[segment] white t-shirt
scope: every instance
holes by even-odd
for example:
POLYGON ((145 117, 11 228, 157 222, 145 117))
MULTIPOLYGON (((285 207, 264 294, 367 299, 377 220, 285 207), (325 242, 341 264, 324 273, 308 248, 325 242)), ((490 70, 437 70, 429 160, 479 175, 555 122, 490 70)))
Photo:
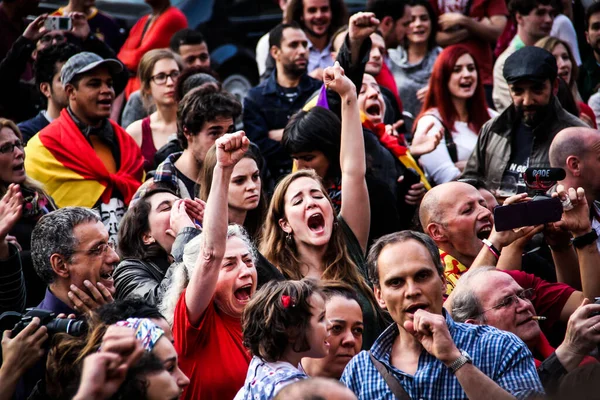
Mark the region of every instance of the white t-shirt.
MULTIPOLYGON (((448 151, 444 136, 441 141, 433 152, 423 155, 418 159, 425 172, 436 184, 440 184, 454 180, 462 173, 454 164, 448 151)), ((468 123, 457 121, 454 124, 454 131, 451 131, 452 137, 456 147, 458 161, 467 161, 476 145, 478 134, 469 128, 468 123)), ((437 109, 432 109, 427 112, 436 116, 425 115, 419 119, 414 135, 425 134, 424 129, 432 122, 435 124, 431 131, 435 132, 442 127, 440 120, 441 117, 437 109)), ((492 118, 499 114, 493 110, 488 108, 488 112, 492 118)))

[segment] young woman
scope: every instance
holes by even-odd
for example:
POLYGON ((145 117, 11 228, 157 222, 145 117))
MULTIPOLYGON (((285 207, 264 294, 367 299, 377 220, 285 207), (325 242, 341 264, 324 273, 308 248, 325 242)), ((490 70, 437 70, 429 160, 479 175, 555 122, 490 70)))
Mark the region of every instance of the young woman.
POLYGON ((343 70, 337 65, 325 69, 324 76, 327 87, 338 93, 342 99, 342 119, 340 155, 341 185, 341 209, 338 217, 318 174, 311 170, 302 170, 284 177, 277 186, 270 205, 260 246, 261 253, 289 279, 307 278, 342 280, 350 284, 358 291, 365 314, 367 329, 364 346, 369 347, 379 334, 381 328, 378 307, 366 278, 364 255, 369 233, 370 220, 369 197, 365 181, 366 166, 363 136, 355 88, 351 81, 344 74, 343 70))
POLYGON ((300 363, 303 357, 320 358, 325 357, 329 350, 328 335, 328 322, 325 315, 325 299, 318 281, 310 279, 305 279, 298 281, 270 282, 258 291, 244 311, 242 321, 244 344, 253 355, 244 384, 233 400, 270 400, 285 386, 299 380, 308 378, 300 363))
MULTIPOLYGON (((266 212, 266 203, 262 186, 261 171, 259 167, 263 164, 259 151, 256 147, 251 145, 242 158, 234 167, 228 191, 228 209, 229 223, 237 224, 244 227, 254 240, 258 241, 266 212)), ((200 175, 200 199, 206 201, 212 185, 214 168, 217 162, 216 155, 216 147, 212 146, 206 154, 200 175)))
POLYGON ((186 227, 195 227, 195 221, 201 221, 203 213, 203 203, 189 199, 182 200, 169 189, 157 185, 149 190, 128 209, 120 223, 118 252, 122 260, 116 268, 113 277, 115 282, 116 298, 121 299, 139 296, 145 299, 149 304, 156 305, 160 299, 164 289, 161 284, 172 261, 171 255, 177 234, 186 227), (173 208, 183 207, 186 211, 182 213, 178 212, 172 212, 173 208))
POLYGON ((438 184, 450 181, 458 177, 464 168, 467 160, 476 144, 479 130, 484 123, 498 114, 486 106, 484 89, 479 77, 478 68, 476 62, 466 47, 459 45, 453 45, 446 48, 441 52, 434 65, 427 93, 422 110, 416 121, 415 140, 424 135, 430 135, 442 128, 445 132, 444 136, 433 152, 421 156, 420 162, 432 181, 438 184), (433 129, 428 129, 431 124, 435 125, 433 129))
POLYGON ((399 94, 405 110, 411 113, 414 119, 420 112, 435 61, 442 50, 436 43, 435 39, 437 30, 437 17, 429 1, 425 0, 415 0, 410 3, 411 15, 411 22, 405 36, 404 44, 396 49, 389 49, 389 56, 391 63, 391 70, 397 85, 399 94))
POLYGON ((26 306, 33 307, 40 303, 43 298, 47 286, 39 277, 34 269, 30 253, 31 239, 31 234, 38 220, 44 215, 57 209, 52 198, 44 190, 41 184, 27 176, 24 165, 25 156, 22 136, 16 124, 8 119, 0 118, 0 197, 4 196, 11 184, 18 184, 23 200, 23 204, 20 218, 8 234, 14 237, 15 241, 19 244, 22 250, 20 254, 25 282, 27 289, 26 306))
POLYGON ((161 309, 167 320, 172 321, 176 348, 179 355, 181 368, 190 377, 191 383, 183 396, 187 399, 214 399, 233 398, 244 382, 250 358, 242 343, 241 316, 243 311, 256 289, 257 279, 254 250, 250 240, 239 225, 228 225, 228 188, 235 165, 241 160, 248 149, 249 141, 241 131, 218 138, 216 145, 216 164, 203 222, 203 232, 186 245, 182 263, 174 267, 172 280, 161 304, 161 309))
POLYGON ((544 49, 552 53, 556 60, 558 68, 558 74, 565 82, 569 88, 578 108, 577 116, 587 124, 595 129, 597 128, 595 116, 592 109, 585 103, 582 100, 577 87, 577 81, 579 70, 572 51, 568 43, 555 37, 549 36, 538 41, 535 45, 544 49))
POLYGON ((166 49, 156 49, 148 52, 142 57, 138 70, 138 74, 141 84, 141 94, 146 107, 153 103, 157 110, 148 116, 129 125, 126 130, 141 148, 144 159, 144 168, 148 172, 154 168, 154 156, 157 150, 165 145, 169 140, 169 136, 177 132, 177 103, 175 99, 175 83, 181 71, 181 66, 176 60, 174 53, 166 49))
POLYGON ((324 358, 302 358, 301 364, 306 374, 312 377, 324 377, 339 380, 345 367, 352 358, 361 351, 364 327, 362 310, 355 290, 344 282, 326 281, 322 283, 322 290, 325 297, 325 317, 329 322, 329 336, 326 340, 329 344, 329 352, 324 358))

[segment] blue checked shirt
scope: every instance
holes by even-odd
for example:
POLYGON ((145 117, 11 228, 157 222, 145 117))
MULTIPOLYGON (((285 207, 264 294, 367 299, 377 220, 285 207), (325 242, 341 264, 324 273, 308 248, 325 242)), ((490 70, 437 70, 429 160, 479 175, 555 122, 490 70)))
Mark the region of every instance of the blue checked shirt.
MULTIPOLYGON (((483 326, 454 322, 450 315, 444 311, 449 331, 457 347, 467 352, 471 357, 475 366, 509 393, 519 399, 524 399, 534 394, 544 394, 543 389, 539 379, 531 352, 521 340, 513 334, 488 326, 483 326)), ((401 384, 412 400, 423 399, 468 399, 459 382, 449 368, 424 350, 421 353, 416 374, 412 376, 390 365, 390 358, 393 342, 399 334, 399 327, 394 323, 383 332, 372 346, 371 351, 376 359, 382 362, 401 384)), ((383 378, 371 361, 367 351, 362 351, 349 362, 340 380, 355 393, 359 399, 384 399, 395 400, 394 396, 383 378)))

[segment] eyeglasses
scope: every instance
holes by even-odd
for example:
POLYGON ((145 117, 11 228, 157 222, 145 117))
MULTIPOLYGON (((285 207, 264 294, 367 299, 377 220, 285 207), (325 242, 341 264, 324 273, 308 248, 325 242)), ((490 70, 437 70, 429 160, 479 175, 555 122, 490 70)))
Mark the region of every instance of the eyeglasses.
POLYGON ((85 253, 90 256, 95 257, 97 257, 103 255, 109 248, 113 250, 117 249, 116 248, 115 244, 112 242, 108 242, 106 243, 102 243, 95 247, 91 249, 87 250, 76 250, 72 252, 75 253, 85 253))
POLYGON ((0 154, 9 154, 13 152, 15 148, 20 148, 18 149, 23 150, 24 146, 22 142, 18 140, 13 143, 9 143, 5 144, 0 147, 0 154))
POLYGON ((67 39, 65 35, 61 34, 52 35, 48 34, 43 36, 39 39, 41 43, 47 44, 53 42, 54 40, 57 44, 65 42, 67 39))
POLYGON ((181 75, 180 71, 173 71, 169 74, 164 73, 160 73, 151 77, 151 79, 154 83, 158 85, 162 85, 166 84, 167 80, 170 76, 173 82, 181 75))
POLYGON ((503 299, 497 304, 493 307, 482 311, 480 315, 491 310, 496 309, 503 308, 507 308, 511 306, 515 303, 518 303, 519 299, 524 300, 531 300, 532 296, 533 296, 534 290, 530 288, 522 291, 514 295, 508 296, 503 299))

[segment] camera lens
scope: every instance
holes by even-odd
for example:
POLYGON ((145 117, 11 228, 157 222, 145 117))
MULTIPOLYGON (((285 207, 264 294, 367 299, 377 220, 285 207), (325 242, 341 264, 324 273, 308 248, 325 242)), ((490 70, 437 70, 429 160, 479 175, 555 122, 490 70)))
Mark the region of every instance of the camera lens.
POLYGON ((69 319, 65 318, 55 319, 47 324, 48 334, 62 333, 66 333, 73 336, 80 336, 84 335, 87 331, 87 323, 82 320, 69 319))

